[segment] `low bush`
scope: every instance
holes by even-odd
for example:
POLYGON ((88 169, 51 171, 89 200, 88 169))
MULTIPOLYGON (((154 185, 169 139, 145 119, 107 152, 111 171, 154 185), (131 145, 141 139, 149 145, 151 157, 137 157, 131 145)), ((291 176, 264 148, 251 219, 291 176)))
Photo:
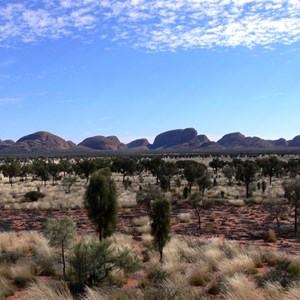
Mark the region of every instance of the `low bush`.
POLYGON ((29 191, 31 192, 27 192, 24 196, 25 199, 31 201, 38 201, 38 199, 46 197, 44 196, 46 195, 39 191, 29 191))
POLYGON ((277 263, 269 272, 262 276, 258 276, 257 278, 257 282, 259 286, 264 286, 266 283, 271 282, 278 282, 281 286, 286 287, 293 283, 298 282, 299 282, 300 278, 300 267, 294 263, 293 263, 286 259, 285 259, 278 262, 277 263))
POLYGON ((128 250, 117 251, 111 247, 111 242, 107 240, 100 242, 97 238, 92 238, 88 240, 82 240, 75 244, 72 257, 71 258, 71 265, 74 272, 74 283, 80 286, 87 285, 93 286, 94 285, 99 285, 108 280, 108 277, 112 271, 118 268, 126 273, 136 271, 139 267, 139 263, 136 257, 128 250))

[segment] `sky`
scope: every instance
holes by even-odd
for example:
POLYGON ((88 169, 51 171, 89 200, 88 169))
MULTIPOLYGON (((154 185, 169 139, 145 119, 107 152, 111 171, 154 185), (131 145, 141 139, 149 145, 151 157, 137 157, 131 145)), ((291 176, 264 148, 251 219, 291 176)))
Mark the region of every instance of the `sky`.
POLYGON ((143 136, 152 142, 156 135, 167 130, 191 127, 215 141, 227 133, 239 131, 245 135, 273 139, 283 137, 289 140, 300 133, 300 0, 92 0, 0 0, 0 138, 17 140, 23 136, 38 131, 47 131, 77 143, 88 137, 100 135, 107 136, 116 135, 124 144, 143 136))

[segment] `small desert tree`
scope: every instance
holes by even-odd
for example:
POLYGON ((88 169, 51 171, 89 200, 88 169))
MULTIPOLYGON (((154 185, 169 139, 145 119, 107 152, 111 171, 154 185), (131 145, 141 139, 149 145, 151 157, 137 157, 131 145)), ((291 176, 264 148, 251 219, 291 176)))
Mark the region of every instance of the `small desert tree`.
POLYGON ((61 258, 63 267, 63 276, 66 281, 66 262, 65 255, 66 251, 70 248, 75 237, 76 227, 75 223, 71 217, 65 217, 61 219, 56 219, 50 218, 47 220, 46 235, 49 240, 49 244, 53 247, 60 249, 61 258))
POLYGON ((213 170, 215 174, 218 174, 218 170, 223 168, 224 164, 224 161, 223 161, 218 158, 213 158, 213 159, 209 164, 209 165, 213 170))
POLYGON ((191 207, 193 208, 195 213, 196 213, 198 220, 198 228, 200 232, 201 230, 201 218, 202 210, 209 208, 211 204, 206 198, 204 198, 201 192, 196 192, 192 194, 191 195, 188 202, 191 207))
POLYGON ((210 178, 210 174, 206 171, 205 170, 204 174, 197 179, 197 184, 202 195, 203 198, 204 196, 204 194, 206 189, 210 189, 212 186, 212 182, 210 178))
POLYGON ((59 165, 54 162, 49 162, 47 165, 49 174, 51 175, 52 179, 52 183, 53 187, 55 185, 55 181, 58 180, 60 171, 59 165))
POLYGON ((239 180, 245 184, 246 188, 246 198, 249 198, 250 196, 249 188, 250 184, 251 183, 255 180, 257 171, 258 171, 258 167, 256 163, 253 161, 247 160, 243 162, 239 162, 236 169, 236 179, 239 180))
POLYGON ((294 228, 295 234, 297 233, 298 217, 298 209, 300 206, 300 180, 298 179, 294 179, 294 180, 287 182, 284 183, 283 186, 285 192, 285 196, 291 205, 294 209, 294 228))
POLYGON ((11 185, 12 187, 13 183, 13 177, 16 177, 18 174, 21 168, 21 166, 19 162, 15 160, 7 160, 1 167, 2 172, 4 176, 9 178, 9 182, 11 185))
POLYGON ((207 167, 203 164, 192 161, 191 163, 187 164, 185 168, 184 169, 184 175, 186 179, 188 182, 189 193, 191 193, 192 187, 193 184, 200 178, 205 174, 207 167))
POLYGON ((77 175, 84 175, 85 178, 87 183, 89 179, 91 174, 96 171, 96 167, 95 162, 93 159, 84 158, 86 159, 78 160, 73 166, 74 170, 77 175))
POLYGON ((93 173, 91 177, 85 193, 84 202, 85 207, 88 213, 88 216, 96 226, 99 234, 99 240, 102 241, 102 239, 111 235, 115 231, 117 220, 117 198, 116 185, 114 180, 111 175, 109 169, 103 169, 99 171, 94 173, 93 173))
POLYGON ((228 185, 231 186, 232 184, 232 180, 235 174, 235 171, 233 167, 229 165, 225 165, 222 170, 223 175, 225 176, 228 181, 228 185))
POLYGON ((158 249, 160 256, 160 263, 164 262, 163 261, 163 249, 167 242, 169 241, 170 237, 170 210, 171 206, 169 201, 165 199, 161 199, 156 201, 152 204, 151 220, 152 218, 151 229, 151 233, 154 239, 154 244, 158 249))
POLYGON ((75 176, 69 175, 66 178, 65 176, 63 180, 62 181, 62 185, 64 189, 66 194, 69 194, 71 191, 71 187, 76 183, 77 179, 75 176))
POLYGON ((269 177, 269 182, 271 186, 272 183, 272 178, 281 174, 283 170, 283 162, 282 162, 275 156, 271 156, 271 157, 258 160, 257 162, 259 167, 261 167, 262 171, 262 174, 269 177))

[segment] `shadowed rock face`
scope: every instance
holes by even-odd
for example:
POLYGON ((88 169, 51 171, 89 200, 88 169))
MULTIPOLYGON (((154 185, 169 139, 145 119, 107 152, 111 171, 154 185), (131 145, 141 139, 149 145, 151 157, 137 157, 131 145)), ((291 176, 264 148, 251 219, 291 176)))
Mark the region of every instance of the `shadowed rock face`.
POLYGON ((196 139, 199 144, 201 145, 205 143, 209 143, 210 141, 206 135, 198 135, 196 139))
POLYGON ((130 149, 148 149, 150 145, 148 140, 146 139, 138 139, 136 140, 135 140, 127 144, 127 148, 130 149))
POLYGON ((3 142, 7 145, 11 145, 15 144, 15 141, 11 140, 4 140, 3 142))
POLYGON ((242 134, 238 132, 234 132, 236 133, 232 133, 224 135, 217 143, 221 146, 227 148, 235 148, 239 147, 252 148, 262 148, 267 149, 265 148, 280 147, 286 147, 287 143, 285 139, 281 139, 273 141, 271 140, 267 140, 257 137, 246 137, 242 134))
POLYGON ((27 144, 31 147, 36 147, 40 146, 52 149, 53 148, 64 149, 68 149, 72 147, 70 144, 60 137, 48 132, 42 131, 40 131, 23 137, 19 139, 16 143, 17 144, 27 144))
POLYGON ((16 142, 9 140, 0 140, 0 155, 9 155, 29 154, 60 153, 60 151, 65 154, 72 153, 80 154, 81 153, 90 153, 95 150, 114 151, 130 149, 145 150, 157 150, 170 149, 186 151, 204 148, 213 150, 224 149, 246 149, 250 148, 255 149, 271 149, 300 147, 300 135, 296 136, 293 140, 288 141, 283 138, 276 140, 267 140, 256 137, 247 137, 239 132, 230 133, 223 136, 218 142, 210 141, 206 135, 197 135, 197 130, 190 128, 166 131, 156 136, 152 146, 147 139, 143 138, 135 140, 125 145, 115 136, 107 136, 109 137, 99 136, 89 137, 77 145, 71 141, 65 141, 64 139, 49 132, 41 131, 22 137, 16 142))
POLYGON ((257 148, 257 149, 261 148, 265 149, 277 147, 285 147, 292 146, 289 144, 295 145, 295 147, 300 147, 300 135, 299 138, 299 143, 297 144, 297 137, 293 138, 296 142, 292 142, 292 141, 288 142, 283 138, 281 138, 277 140, 267 140, 257 137, 246 137, 242 134, 238 132, 234 132, 236 133, 230 133, 223 136, 217 143, 221 146, 225 148, 257 148))
POLYGON ((274 146, 281 147, 287 147, 288 145, 288 141, 286 139, 282 138, 279 139, 274 141, 274 146))
POLYGON ((299 135, 297 136, 296 136, 291 140, 288 142, 289 147, 300 147, 300 135, 299 135))
POLYGON ((207 142, 203 142, 205 143, 201 144, 200 148, 205 148, 218 149, 222 148, 217 142, 209 141, 207 142))
POLYGON ((236 147, 243 146, 244 144, 244 142, 245 136, 239 132, 233 132, 235 133, 230 133, 225 135, 219 140, 217 142, 220 146, 225 147, 236 147))
POLYGON ((157 136, 156 137, 152 146, 151 145, 151 149, 158 149, 169 148, 187 143, 197 138, 197 131, 193 128, 187 128, 185 129, 180 129, 172 130, 162 133, 157 136))
POLYGON ((120 150, 126 148, 126 146, 120 142, 118 138, 115 136, 103 137, 105 136, 95 136, 86 139, 79 144, 78 145, 78 146, 82 146, 96 150, 114 150, 112 151, 120 150))

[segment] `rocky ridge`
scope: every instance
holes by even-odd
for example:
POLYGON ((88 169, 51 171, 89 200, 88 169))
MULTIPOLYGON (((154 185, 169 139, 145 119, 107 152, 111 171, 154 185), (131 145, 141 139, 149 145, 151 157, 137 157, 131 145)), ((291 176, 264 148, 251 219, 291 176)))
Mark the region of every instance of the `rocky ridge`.
POLYGON ((211 150, 233 149, 237 150, 250 149, 291 149, 300 148, 300 134, 289 141, 283 138, 276 140, 266 140, 259 137, 247 137, 239 132, 235 132, 227 134, 217 141, 210 141, 206 135, 200 134, 193 128, 187 128, 185 129, 178 129, 166 131, 157 135, 154 140, 153 144, 150 144, 148 140, 144 138, 138 139, 126 144, 122 143, 117 136, 99 136, 89 137, 85 139, 77 145, 71 141, 67 141, 60 137, 49 132, 41 131, 24 136, 15 142, 11 140, 0 140, 0 154, 4 155, 12 153, 15 154, 47 152, 63 151, 67 154, 70 152, 78 153, 86 151, 152 151, 172 150, 193 151, 204 149, 211 150))

